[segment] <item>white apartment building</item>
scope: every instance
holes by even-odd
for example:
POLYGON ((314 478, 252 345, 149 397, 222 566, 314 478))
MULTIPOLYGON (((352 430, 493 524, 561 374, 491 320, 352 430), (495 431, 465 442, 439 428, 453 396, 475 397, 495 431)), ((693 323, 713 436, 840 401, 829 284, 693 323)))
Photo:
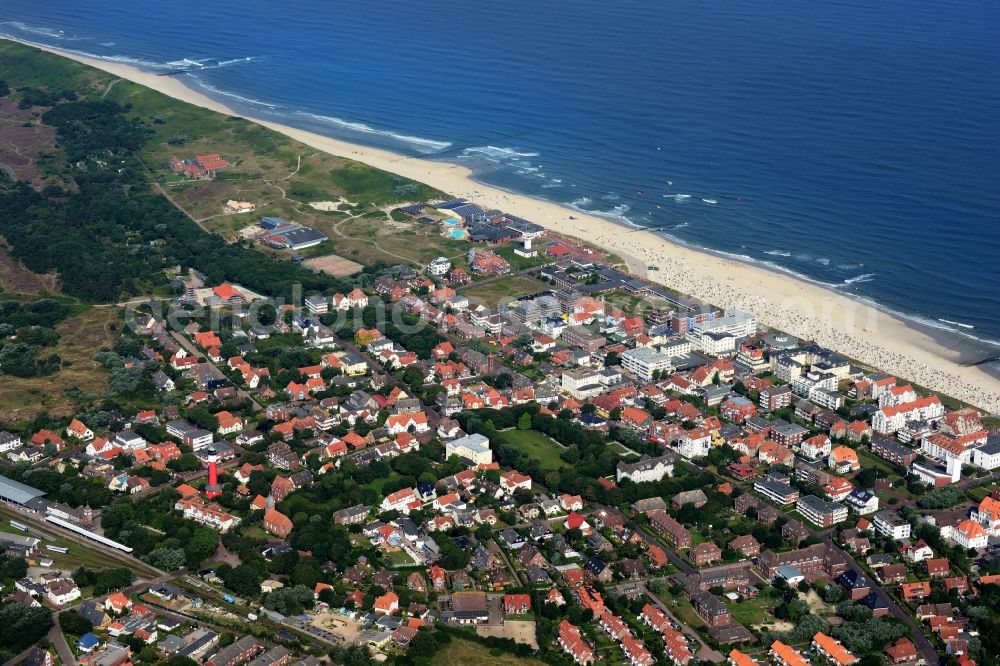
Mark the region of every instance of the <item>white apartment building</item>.
POLYGON ((616 481, 620 483, 623 479, 628 479, 636 483, 661 481, 664 476, 672 476, 676 457, 671 454, 653 458, 646 457, 634 463, 620 462, 616 469, 616 481))
POLYGON ((696 330, 688 333, 688 338, 694 347, 707 354, 715 356, 721 356, 735 353, 738 338, 730 333, 723 331, 702 331, 696 330))
POLYGON ((901 541, 910 537, 911 533, 911 527, 910 523, 901 517, 896 511, 887 510, 876 513, 872 520, 872 524, 878 533, 897 541, 901 541))
POLYGON ((473 434, 450 441, 446 443, 446 459, 454 455, 468 460, 477 465, 484 465, 492 463, 493 459, 490 447, 489 439, 480 434, 473 434))
POLYGON ((452 266, 451 261, 445 257, 441 256, 433 260, 427 267, 427 271, 430 275, 437 276, 444 276, 449 272, 452 266))
POLYGON ((875 412, 872 418, 872 426, 875 431, 884 434, 893 433, 903 428, 908 421, 937 419, 943 416, 945 411, 940 399, 933 395, 906 403, 882 408, 875 412))
POLYGON ((584 367, 566 369, 561 376, 561 389, 576 399, 583 400, 602 394, 606 390, 606 386, 601 380, 601 376, 598 371, 584 367))
POLYGON ((757 331, 758 320, 756 316, 737 309, 728 309, 724 316, 710 320, 693 324, 692 332, 706 332, 725 333, 738 338, 747 338, 753 336, 757 331))
POLYGON ((673 371, 672 356, 657 349, 643 346, 625 351, 621 356, 621 367, 643 381, 652 381, 654 373, 667 374, 673 371))
POLYGON ((796 395, 810 399, 812 392, 818 389, 825 389, 833 391, 837 389, 837 377, 831 374, 811 371, 794 379, 791 383, 791 389, 796 395))

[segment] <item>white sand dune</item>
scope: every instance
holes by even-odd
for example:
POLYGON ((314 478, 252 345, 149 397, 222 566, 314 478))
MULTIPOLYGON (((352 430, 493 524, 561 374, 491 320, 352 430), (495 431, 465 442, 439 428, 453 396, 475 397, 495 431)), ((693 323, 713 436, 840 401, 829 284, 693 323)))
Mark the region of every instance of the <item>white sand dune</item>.
MULTIPOLYGON (((516 194, 476 182, 464 166, 406 157, 386 150, 370 148, 255 118, 247 118, 320 150, 351 159, 424 183, 455 196, 462 196, 488 209, 501 209, 530 220, 552 230, 588 241, 626 259, 633 271, 682 292, 723 307, 738 307, 757 314, 764 324, 822 344, 862 362, 975 405, 992 413, 1000 412, 1000 380, 975 367, 959 366, 956 353, 904 320, 826 288, 775 271, 683 247, 647 231, 633 231, 610 221, 535 198, 516 194), (659 267, 646 276, 646 265, 659 267)), ((242 115, 171 77, 148 73, 131 66, 52 50, 57 53, 187 102, 230 115, 242 115)))

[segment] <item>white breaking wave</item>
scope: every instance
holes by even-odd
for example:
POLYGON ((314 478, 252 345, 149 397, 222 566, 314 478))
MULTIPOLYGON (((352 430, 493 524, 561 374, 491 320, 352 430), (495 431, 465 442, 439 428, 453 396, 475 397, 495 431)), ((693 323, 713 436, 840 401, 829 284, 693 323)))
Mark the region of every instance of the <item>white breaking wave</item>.
POLYGON ((672 195, 663 195, 663 199, 664 198, 672 199, 678 202, 682 202, 691 199, 691 195, 687 194, 674 194, 672 195))
POLYGON ((792 253, 791 252, 774 249, 764 251, 764 254, 775 256, 790 257, 792 253))
POLYGON ((401 134, 387 130, 380 130, 361 122, 349 121, 341 118, 303 112, 298 113, 332 125, 362 133, 388 137, 406 143, 426 147, 433 150, 443 150, 451 146, 451 142, 441 141, 401 134))
POLYGON ((227 91, 220 89, 205 82, 193 74, 188 73, 188 76, 196 81, 199 86, 216 94, 236 99, 245 103, 265 107, 271 109, 277 109, 286 108, 280 105, 246 97, 227 91))
POLYGON ((57 30, 45 27, 32 26, 19 21, 7 21, 0 23, 0 25, 9 25, 24 33, 39 35, 55 39, 67 39, 63 30, 57 30))
POLYGON ((975 326, 955 321, 940 318, 937 320, 943 323, 954 325, 968 330, 971 330, 975 328, 975 326))
POLYGON ((246 57, 230 59, 231 60, 220 61, 215 64, 214 67, 225 67, 234 64, 253 61, 255 58, 255 56, 246 56, 246 57))
POLYGON ((580 207, 588 205, 592 203, 592 199, 588 197, 582 197, 569 203, 573 206, 580 207))
POLYGON ((536 152, 519 152, 511 148, 499 147, 487 145, 488 146, 476 146, 463 149, 463 153, 470 154, 476 154, 497 159, 515 160, 524 158, 537 157, 541 155, 536 152))
POLYGON ((873 280, 876 275, 872 273, 867 274, 863 274, 850 278, 844 280, 843 285, 849 285, 857 283, 869 282, 873 280))
POLYGON ((830 264, 830 259, 825 257, 821 257, 821 258, 816 259, 816 262, 822 265, 827 266, 830 264))
MULTIPOLYGON (((158 62, 122 55, 103 55, 77 49, 73 49, 59 45, 59 50, 64 52, 105 61, 123 63, 135 66, 141 68, 157 70, 166 70, 177 69, 168 62, 158 62)), ((30 45, 40 47, 48 47, 49 45, 42 42, 15 37, 30 45)), ((5 24, 0 22, 0 25, 13 25, 13 23, 9 22, 5 24)), ((76 37, 69 40, 72 41, 76 40, 76 37)))

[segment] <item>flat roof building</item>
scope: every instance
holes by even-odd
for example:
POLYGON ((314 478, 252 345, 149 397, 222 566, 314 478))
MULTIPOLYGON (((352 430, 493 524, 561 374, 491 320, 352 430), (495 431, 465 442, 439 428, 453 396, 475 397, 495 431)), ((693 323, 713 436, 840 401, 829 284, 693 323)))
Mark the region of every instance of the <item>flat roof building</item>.
POLYGON ((0 499, 9 502, 21 505, 26 505, 30 502, 45 495, 45 492, 4 476, 0 476, 0 499))

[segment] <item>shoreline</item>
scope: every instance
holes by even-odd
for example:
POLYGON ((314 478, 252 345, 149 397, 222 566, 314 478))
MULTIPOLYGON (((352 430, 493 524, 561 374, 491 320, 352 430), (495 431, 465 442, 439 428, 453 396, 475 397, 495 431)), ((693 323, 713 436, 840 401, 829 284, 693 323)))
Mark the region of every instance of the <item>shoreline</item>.
POLYGON ((518 194, 475 180, 473 171, 464 165, 403 155, 388 150, 360 145, 241 113, 170 76, 162 76, 128 64, 86 56, 27 41, 4 37, 96 68, 185 102, 252 121, 324 152, 353 160, 426 184, 457 197, 463 197, 487 209, 501 209, 531 221, 562 235, 580 238, 624 259, 633 274, 721 307, 737 307, 757 315, 762 324, 826 346, 860 362, 979 407, 991 414, 1000 412, 1000 380, 981 367, 961 366, 964 354, 942 341, 946 332, 933 330, 837 291, 768 266, 730 258, 710 250, 696 249, 647 229, 633 229, 609 219, 532 196, 518 194), (646 271, 647 266, 658 266, 658 271, 646 271))

